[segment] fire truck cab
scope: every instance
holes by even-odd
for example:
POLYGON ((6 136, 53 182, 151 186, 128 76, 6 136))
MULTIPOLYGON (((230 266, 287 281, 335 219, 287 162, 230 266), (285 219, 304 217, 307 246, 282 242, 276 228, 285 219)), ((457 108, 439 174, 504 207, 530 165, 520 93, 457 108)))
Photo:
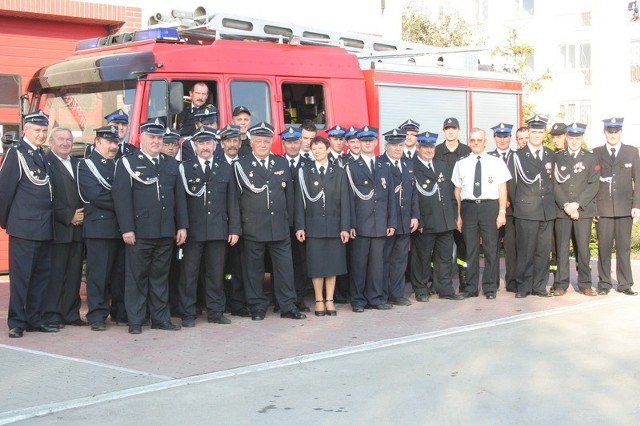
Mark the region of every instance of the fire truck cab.
MULTIPOLYGON (((421 131, 439 132, 446 117, 457 117, 461 124, 461 141, 471 127, 489 128, 501 121, 513 123, 520 122, 522 84, 514 75, 478 70, 478 59, 470 52, 459 52, 402 42, 392 42, 356 34, 337 33, 224 14, 206 15, 200 7, 196 14, 174 13, 175 18, 142 31, 80 41, 75 54, 65 61, 48 66, 38 71, 29 84, 30 109, 41 108, 49 114, 52 126, 63 126, 72 129, 76 141, 91 144, 94 138, 94 129, 105 124, 103 117, 120 107, 130 115, 129 142, 138 145, 138 124, 149 118, 161 117, 173 126, 179 125, 179 113, 190 104, 189 91, 196 82, 204 82, 209 88, 208 102, 219 109, 218 124, 221 128, 231 121, 232 108, 241 105, 250 109, 252 122, 269 121, 279 133, 285 126, 311 119, 320 131, 337 124, 344 126, 368 124, 386 132, 409 118, 421 123, 421 131), (432 61, 430 65, 416 65, 415 57, 432 61), (447 68, 447 62, 458 65, 447 68)), ((273 152, 281 152, 280 143, 273 143, 273 152)))

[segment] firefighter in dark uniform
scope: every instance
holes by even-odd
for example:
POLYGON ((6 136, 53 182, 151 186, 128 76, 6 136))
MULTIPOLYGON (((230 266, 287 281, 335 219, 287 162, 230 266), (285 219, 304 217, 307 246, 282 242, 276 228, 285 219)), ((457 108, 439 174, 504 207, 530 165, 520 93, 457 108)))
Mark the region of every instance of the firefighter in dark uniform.
MULTIPOLYGON (((507 200, 506 215, 506 224, 499 229, 499 238, 497 259, 499 259, 500 246, 504 247, 505 259, 505 286, 507 291, 515 293, 517 288, 516 283, 516 265, 517 261, 516 252, 516 245, 515 224, 513 216, 513 209, 509 200, 507 200)), ((508 168, 514 152, 510 147, 513 125, 509 124, 501 123, 492 128, 494 135, 494 140, 496 145, 496 149, 488 153, 502 159, 508 168)), ((497 278, 496 282, 499 283, 500 279, 500 271, 497 267, 497 278)))
POLYGON ((9 249, 10 293, 8 316, 9 337, 16 338, 22 337, 24 331, 58 332, 58 328, 45 324, 42 319, 43 305, 50 274, 51 244, 53 237, 53 197, 48 168, 41 147, 46 141, 49 122, 48 116, 43 111, 36 111, 24 117, 23 137, 9 149, 0 168, 0 227, 6 230, 9 236, 9 249))
POLYGON ((498 263, 497 252, 499 230, 506 222, 507 182, 512 178, 506 164, 496 157, 486 152, 486 135, 483 129, 473 128, 470 132, 468 141, 472 153, 456 162, 452 176, 452 181, 455 186, 454 191, 458 207, 458 228, 463 234, 467 251, 467 284, 465 291, 467 297, 478 297, 481 278, 483 295, 488 299, 495 299, 498 286, 498 263), (481 241, 484 255, 484 265, 482 277, 480 277, 479 257, 481 241))
POLYGON ((120 159, 116 168, 113 189, 114 202, 118 221, 126 249, 125 303, 129 321, 129 334, 140 334, 148 305, 152 328, 166 330, 178 330, 181 326, 171 323, 168 302, 168 277, 173 244, 182 245, 187 237, 188 219, 185 192, 180 178, 177 161, 160 153, 165 126, 160 118, 146 120, 140 127, 140 138, 141 148, 139 152, 120 159))
POLYGON ((205 126, 215 130, 217 127, 217 121, 218 113, 216 108, 212 106, 197 111, 193 116, 193 126, 195 130, 188 137, 184 138, 181 147, 181 155, 180 159, 183 161, 194 160, 196 156, 194 143, 191 135, 199 130, 198 129, 205 126))
MULTIPOLYGON (((459 141, 458 137, 460 130, 458 118, 450 117, 444 120, 443 126, 444 142, 436 146, 435 156, 446 163, 449 170, 449 175, 451 175, 455 164, 458 160, 471 152, 470 148, 459 141)), ((462 234, 456 229, 454 232, 454 238, 456 249, 456 265, 458 270, 459 282, 459 292, 464 291, 466 285, 467 277, 466 248, 462 234)))
POLYGON ((553 193, 552 181, 555 153, 542 145, 547 121, 545 117, 536 115, 527 121, 529 138, 527 146, 513 154, 513 163, 511 171, 512 179, 508 182, 509 195, 514 211, 516 230, 517 265, 516 270, 517 292, 515 297, 522 298, 532 294, 542 297, 552 296, 546 289, 549 276, 549 259, 556 209, 553 193))
POLYGON ((329 157, 329 161, 333 164, 339 167, 344 168, 345 164, 344 159, 344 153, 343 149, 345 140, 346 129, 340 126, 341 125, 337 125, 327 130, 327 134, 329 138, 330 146, 329 157))
MULTIPOLYGON (((138 149, 127 142, 129 137, 129 119, 127 114, 121 109, 119 109, 109 114, 104 117, 107 126, 113 126, 117 128, 119 148, 116 158, 117 159, 124 155, 130 154, 136 151, 138 149)), ((95 143, 86 147, 84 154, 84 157, 88 157, 90 153, 95 147, 95 143)))
POLYGON ((227 244, 234 246, 238 241, 240 233, 240 219, 237 192, 232 166, 225 161, 216 159, 214 155, 216 144, 216 130, 201 126, 193 136, 197 156, 195 160, 184 161, 179 167, 182 180, 187 197, 187 204, 189 215, 189 235, 183 249, 185 254, 181 264, 180 295, 181 310, 183 314, 182 325, 186 327, 195 327, 196 311, 196 294, 201 261, 204 257, 206 266, 204 279, 208 323, 231 324, 230 320, 223 315, 225 308, 224 279, 224 266, 227 244))
POLYGON ((360 142, 356 135, 362 130, 359 127, 350 126, 346 131, 344 137, 345 137, 345 141, 349 148, 347 152, 343 154, 343 164, 345 165, 352 161, 354 161, 358 159, 360 155, 360 142))
POLYGON ((353 206, 352 215, 350 271, 350 292, 352 311, 360 313, 366 308, 385 310, 391 309, 392 305, 385 303, 384 294, 385 279, 383 266, 384 260, 384 248, 387 237, 393 236, 398 225, 397 210, 391 170, 385 161, 375 158, 375 148, 377 144, 378 130, 365 125, 358 135, 362 148, 360 158, 345 167, 352 194, 353 206))
MULTIPOLYGON (((95 148, 78 166, 78 192, 84 204, 85 214, 83 232, 86 249, 86 287, 88 311, 87 319, 94 331, 106 330, 105 320, 113 310, 109 303, 109 289, 120 288, 121 297, 124 297, 124 278, 120 273, 124 268, 124 257, 119 254, 124 251, 121 233, 117 222, 112 194, 112 188, 115 170, 115 159, 119 150, 117 127, 109 125, 95 129, 96 135, 94 144, 95 148)), ((126 323, 126 312, 123 319, 112 316, 112 321, 126 323)), ((119 303, 115 299, 112 304, 119 303)), ((121 300, 123 306, 125 301, 121 300)))
POLYGON ((606 138, 606 144, 593 150, 598 157, 601 170, 599 189, 596 200, 598 219, 596 226, 598 238, 598 271, 599 275, 598 288, 598 294, 605 295, 612 289, 611 268, 611 257, 614 240, 616 249, 616 276, 618 283, 617 291, 632 296, 638 295, 632 288, 633 280, 630 259, 631 234, 633 219, 640 217, 640 161, 637 148, 621 143, 623 118, 615 118, 604 119, 604 134, 606 138))
POLYGON ((209 88, 205 82, 196 82, 189 91, 189 101, 185 101, 183 111, 178 116, 178 122, 177 127, 182 136, 188 136, 193 134, 197 128, 196 125, 197 120, 196 116, 207 108, 211 108, 214 106, 208 103, 209 93, 209 88))
POLYGON ((46 154, 54 197, 54 238, 52 246, 50 282, 48 286, 43 318, 44 322, 50 324, 56 324, 60 327, 67 325, 83 326, 87 323, 81 319, 79 311, 81 305, 80 292, 84 247, 82 237, 82 227, 84 215, 83 204, 78 195, 77 182, 77 169, 78 159, 70 155, 73 145, 73 137, 71 131, 66 128, 56 128, 51 133, 49 139, 50 151, 46 154))
POLYGON ((235 162, 235 173, 240 195, 240 207, 242 223, 244 259, 245 265, 243 277, 247 301, 252 313, 252 320, 263 320, 269 303, 263 292, 262 286, 264 278, 264 252, 268 250, 272 261, 275 286, 273 290, 281 311, 280 318, 303 319, 307 317, 295 306, 296 294, 293 279, 293 269, 291 251, 290 228, 293 224, 293 211, 294 193, 293 182, 288 162, 281 156, 269 154, 275 129, 268 123, 262 122, 250 127, 252 153, 235 162))
POLYGON ((414 175, 416 183, 415 189, 418 200, 420 219, 419 228, 413 243, 411 254, 411 281, 417 302, 429 302, 429 282, 433 280, 435 291, 441 299, 456 300, 464 300, 464 295, 455 293, 451 276, 452 271, 453 231, 456 227, 457 211, 449 168, 444 161, 435 158, 435 149, 438 135, 430 132, 425 132, 417 136, 418 149, 414 161, 414 175), (430 265, 432 258, 434 262, 433 269, 430 265), (434 280, 430 279, 435 274, 434 280))
POLYGON ((417 141, 417 136, 420 130, 419 131, 420 124, 412 119, 408 119, 398 127, 402 130, 408 135, 404 144, 404 156, 411 160, 415 159, 417 155, 417 150, 418 146, 417 141))
POLYGON ((384 271, 385 283, 384 290, 385 300, 392 305, 407 306, 412 303, 405 296, 405 273, 409 255, 410 236, 413 231, 417 230, 419 222, 418 198, 414 194, 415 182, 413 168, 413 162, 404 156, 404 145, 407 135, 403 129, 394 129, 384 134, 386 144, 385 153, 380 156, 379 160, 386 162, 391 171, 392 179, 391 187, 395 195, 397 211, 397 227, 393 236, 387 237, 384 249, 384 271))
MULTIPOLYGON (((297 298, 296 303, 297 308, 303 312, 310 312, 309 307, 305 304, 304 299, 305 294, 310 285, 310 280, 307 275, 306 258, 306 250, 304 242, 299 241, 296 237, 296 231, 294 227, 291 227, 290 232, 291 245, 294 275, 294 283, 297 298)), ((308 159, 300 155, 301 141, 301 132, 291 127, 287 127, 285 131, 280 134, 284 150, 284 157, 290 167, 291 175, 295 182, 301 168, 310 167, 314 164, 313 160, 308 159)))
MULTIPOLYGON (((564 151, 567 147, 567 128, 566 123, 558 122, 553 124, 549 132, 556 152, 564 151)), ((550 258, 549 272, 553 274, 555 283, 555 277, 558 266, 557 254, 556 250, 557 246, 556 241, 556 230, 554 226, 550 258)))
POLYGON ((596 204, 595 200, 599 186, 600 169, 597 156, 581 148, 586 125, 579 123, 573 123, 567 127, 567 149, 556 153, 554 172, 554 196, 557 208, 557 213, 555 223, 555 233, 557 260, 557 269, 553 286, 551 290, 554 296, 563 296, 569 287, 570 279, 569 256, 569 244, 574 234, 574 250, 577 263, 579 292, 588 296, 597 296, 596 291, 592 288, 589 244, 591 237, 592 220, 596 213, 596 204))

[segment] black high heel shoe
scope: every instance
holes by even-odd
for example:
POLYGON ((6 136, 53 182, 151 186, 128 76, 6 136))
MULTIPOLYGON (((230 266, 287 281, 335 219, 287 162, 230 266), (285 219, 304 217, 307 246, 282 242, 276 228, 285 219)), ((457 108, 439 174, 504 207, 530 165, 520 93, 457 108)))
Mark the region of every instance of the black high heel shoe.
MULTIPOLYGON (((322 311, 315 310, 315 315, 319 317, 325 316, 326 312, 326 310, 325 309, 321 310, 322 311)), ((316 305, 318 303, 322 303, 324 308, 324 300, 319 300, 321 301, 316 301, 316 305)))
MULTIPOLYGON (((334 310, 330 310, 326 309, 326 315, 329 316, 337 316, 337 312, 334 308, 334 310)), ((333 300, 326 300, 326 302, 332 302, 333 304, 333 300)))

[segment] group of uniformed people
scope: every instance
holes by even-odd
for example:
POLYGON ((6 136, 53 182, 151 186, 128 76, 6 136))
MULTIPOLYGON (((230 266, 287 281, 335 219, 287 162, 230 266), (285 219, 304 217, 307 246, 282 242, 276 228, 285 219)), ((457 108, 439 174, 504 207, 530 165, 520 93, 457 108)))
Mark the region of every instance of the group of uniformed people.
MULTIPOLYGON (((205 309, 208 323, 230 324, 224 313, 263 320, 270 302, 262 288, 266 270, 271 272, 275 309, 283 318, 306 319, 305 292, 313 285, 316 316, 336 316, 335 303, 350 303, 353 312, 410 305, 404 289, 407 266, 416 301, 425 302, 435 293, 442 299, 460 300, 482 294, 493 300, 499 287, 499 243, 505 246, 506 265, 505 286, 518 297, 563 295, 569 286, 569 242, 573 239, 577 262, 579 291, 586 295, 607 294, 611 288, 611 248, 615 239, 618 292, 635 296, 629 258, 632 219, 640 216, 639 178, 640 166, 637 149, 620 142, 622 118, 604 119, 605 146, 588 153, 583 146, 584 124, 565 125, 567 148, 556 153, 542 146, 547 119, 536 115, 518 133, 526 132, 529 141, 516 151, 510 148, 512 125, 501 123, 492 128, 497 149, 487 153, 485 130, 472 128, 467 146, 458 141, 460 125, 454 116, 443 121, 444 142, 436 147, 437 133, 420 133, 419 124, 410 119, 384 134, 385 152, 376 157, 378 130, 370 126, 327 129, 327 138, 318 135, 312 121, 282 131, 284 155, 272 154, 273 127, 264 121, 250 127, 250 110, 240 105, 233 110, 234 122, 218 130, 216 108, 199 104, 181 117, 180 129, 169 128, 161 117, 140 124, 140 148, 126 143, 128 118, 122 109, 108 115, 82 161, 70 156, 73 139, 70 130, 56 127, 49 136, 50 151, 45 154, 41 147, 47 139, 48 116, 39 110, 24 117, 24 136, 8 151, 0 172, 0 225, 9 232, 11 293, 8 323, 11 337, 22 337, 24 331, 55 332, 66 325, 87 325, 80 317, 79 290, 84 246, 86 250, 87 320, 93 331, 106 330, 106 318, 129 327, 129 334, 141 334, 143 324, 166 331, 195 326, 200 311, 205 309), (592 289, 588 248, 593 218, 597 219, 600 279, 596 290, 592 289), (549 257, 554 233, 558 266, 551 292, 547 291, 549 257), (464 269, 457 293, 451 276, 457 265, 464 269), (484 257, 484 269, 480 277, 480 250, 484 257), (172 322, 171 315, 181 317, 181 325, 172 322)), ((196 85, 191 99, 199 99, 196 85)))

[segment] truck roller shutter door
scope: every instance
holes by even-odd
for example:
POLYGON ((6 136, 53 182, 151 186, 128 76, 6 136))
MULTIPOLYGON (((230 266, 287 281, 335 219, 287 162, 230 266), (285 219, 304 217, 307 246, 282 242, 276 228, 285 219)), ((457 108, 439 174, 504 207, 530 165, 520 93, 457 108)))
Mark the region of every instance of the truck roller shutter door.
POLYGON ((518 104, 518 98, 516 94, 509 93, 474 92, 472 95, 473 126, 483 129, 486 133, 487 145, 486 150, 490 151, 495 149, 495 144, 491 128, 502 122, 514 125, 512 133, 511 148, 515 149, 517 145, 515 141, 515 131, 519 127, 518 104))

